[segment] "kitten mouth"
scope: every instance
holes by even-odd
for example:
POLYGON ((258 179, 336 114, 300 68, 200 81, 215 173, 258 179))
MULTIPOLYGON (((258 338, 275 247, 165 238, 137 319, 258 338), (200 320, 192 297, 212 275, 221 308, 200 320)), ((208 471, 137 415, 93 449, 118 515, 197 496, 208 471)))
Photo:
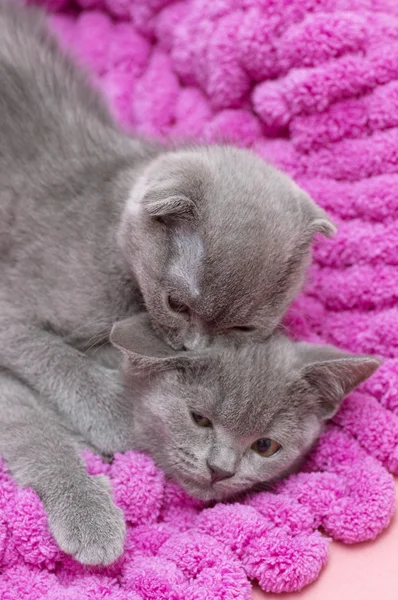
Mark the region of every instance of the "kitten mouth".
POLYGON ((169 342, 170 347, 174 350, 178 352, 183 351, 187 351, 187 349, 184 344, 179 343, 169 342))
POLYGON ((187 351, 187 348, 183 343, 174 341, 174 340, 167 338, 166 337, 166 341, 169 346, 174 350, 179 352, 180 351, 187 351))
POLYGON ((183 486, 187 493, 191 496, 205 502, 220 501, 226 498, 225 494, 221 494, 212 487, 213 486, 204 487, 197 484, 191 484, 183 486))
POLYGON ((201 483, 194 479, 183 478, 179 478, 179 483, 189 495, 205 502, 218 501, 222 501, 242 493, 248 490, 242 490, 220 489, 219 484, 212 484, 209 482, 201 483))

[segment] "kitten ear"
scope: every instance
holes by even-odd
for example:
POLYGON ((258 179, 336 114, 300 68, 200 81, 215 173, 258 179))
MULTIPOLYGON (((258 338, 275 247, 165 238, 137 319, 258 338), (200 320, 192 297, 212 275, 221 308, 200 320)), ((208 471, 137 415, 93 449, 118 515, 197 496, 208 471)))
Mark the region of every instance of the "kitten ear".
POLYGON ((335 414, 343 399, 352 391, 372 375, 382 363, 375 357, 355 355, 342 352, 335 348, 328 346, 319 346, 307 344, 301 345, 301 351, 304 355, 305 363, 300 372, 301 379, 311 386, 316 392, 319 400, 320 416, 323 420, 329 419, 335 414))
POLYGON ((143 206, 148 214, 152 217, 165 218, 189 219, 194 217, 196 213, 196 206, 189 198, 182 194, 174 195, 168 195, 166 190, 155 190, 153 189, 145 194, 142 201, 143 206))
POLYGON ((113 325, 110 335, 110 342, 124 354, 128 359, 130 364, 138 371, 161 371, 171 369, 176 369, 189 366, 193 359, 192 355, 188 352, 179 352, 174 350, 156 335, 151 326, 147 313, 142 313, 119 322, 113 325))
POLYGON ((311 234, 313 235, 319 233, 326 237, 330 238, 337 232, 337 228, 332 222, 326 215, 326 212, 324 217, 320 216, 316 218, 311 222, 310 226, 311 234))
POLYGON ((300 199, 306 203, 309 208, 309 233, 312 238, 317 232, 329 238, 333 236, 337 231, 337 228, 328 215, 320 206, 316 204, 312 198, 305 192, 300 189, 300 199))

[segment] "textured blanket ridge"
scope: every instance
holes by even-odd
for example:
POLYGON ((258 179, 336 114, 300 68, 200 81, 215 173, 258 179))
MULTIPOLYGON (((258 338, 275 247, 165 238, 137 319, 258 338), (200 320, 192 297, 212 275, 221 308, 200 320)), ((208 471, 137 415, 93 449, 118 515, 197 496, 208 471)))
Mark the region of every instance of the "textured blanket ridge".
POLYGON ((112 466, 87 453, 87 466, 91 473, 109 475, 117 504, 124 510, 128 527, 125 553, 118 563, 107 569, 85 569, 59 551, 48 530, 44 509, 33 491, 18 489, 3 465, 0 470, 0 599, 5 600, 101 600, 215 600, 250 599, 250 580, 257 580, 264 590, 276 592, 298 590, 315 579, 326 561, 329 538, 349 543, 372 539, 389 524, 395 501, 392 474, 398 474, 398 250, 398 2, 386 0, 81 0, 69 7, 69 0, 45 0, 55 30, 104 92, 119 122, 128 129, 160 137, 195 138, 211 142, 227 138, 258 153, 290 173, 333 218, 340 229, 334 240, 317 242, 308 286, 291 309, 285 323, 296 338, 333 343, 352 351, 376 354, 386 358, 380 370, 346 401, 300 472, 279 484, 272 493, 256 493, 239 503, 227 503, 208 508, 189 498, 174 484, 165 480, 150 458, 133 452, 117 456, 112 466))

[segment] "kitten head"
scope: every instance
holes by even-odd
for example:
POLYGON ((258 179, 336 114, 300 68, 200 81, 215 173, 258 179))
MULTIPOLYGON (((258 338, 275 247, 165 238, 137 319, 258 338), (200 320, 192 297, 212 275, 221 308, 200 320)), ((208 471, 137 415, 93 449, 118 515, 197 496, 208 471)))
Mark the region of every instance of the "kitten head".
POLYGON ((135 334, 122 322, 114 326, 110 339, 124 353, 126 380, 134 398, 134 433, 136 448, 148 452, 165 472, 180 483, 192 495, 206 500, 226 498, 284 476, 296 467, 320 435, 325 421, 334 415, 344 397, 374 372, 380 364, 376 358, 350 355, 331 347, 292 342, 281 334, 274 334, 266 342, 243 344, 237 348, 219 341, 199 353, 174 351, 150 332, 145 316, 136 320, 135 334))
POLYGON ((206 345, 207 337, 222 334, 235 338, 263 339, 271 334, 301 285, 309 259, 310 245, 315 233, 330 235, 336 230, 323 211, 285 175, 266 163, 251 152, 226 146, 185 148, 179 151, 165 153, 152 161, 130 193, 121 226, 119 239, 124 253, 138 282, 154 327, 166 342, 176 349, 184 347, 191 349, 206 345))

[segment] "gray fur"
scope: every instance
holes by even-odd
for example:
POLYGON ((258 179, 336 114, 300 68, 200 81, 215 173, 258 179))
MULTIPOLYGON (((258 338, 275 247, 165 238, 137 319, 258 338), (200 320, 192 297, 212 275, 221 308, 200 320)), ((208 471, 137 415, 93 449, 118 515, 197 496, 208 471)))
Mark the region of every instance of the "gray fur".
MULTIPOLYGON (((60 545, 84 563, 109 562, 121 553, 123 534, 121 519, 102 483, 84 474, 70 431, 75 431, 105 454, 117 447, 125 430, 123 423, 125 408, 124 390, 118 371, 88 357, 85 352, 108 342, 111 325, 146 308, 157 332, 174 348, 206 346, 217 334, 240 340, 268 337, 300 285, 309 259, 309 246, 316 231, 329 235, 334 229, 323 212, 284 175, 248 152, 227 147, 164 147, 126 136, 117 129, 98 95, 86 84, 86 79, 59 50, 37 9, 22 9, 0 3, 0 370, 0 451, 21 483, 36 488, 46 505, 51 527, 60 545), (190 313, 171 309, 166 298, 171 294, 178 305, 189 305, 190 313), (238 326, 251 326, 252 332, 236 330, 238 326)), ((125 325, 134 332, 134 319, 125 325)))

